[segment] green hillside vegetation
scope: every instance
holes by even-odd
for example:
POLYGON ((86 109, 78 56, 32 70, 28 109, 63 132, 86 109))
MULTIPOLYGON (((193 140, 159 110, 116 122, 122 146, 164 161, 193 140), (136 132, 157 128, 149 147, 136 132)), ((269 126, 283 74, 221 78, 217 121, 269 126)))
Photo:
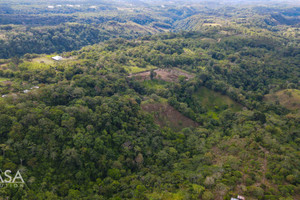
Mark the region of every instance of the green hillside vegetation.
POLYGON ((128 39, 136 38, 143 35, 150 35, 165 32, 179 32, 183 30, 195 31, 226 27, 222 34, 231 35, 236 33, 243 34, 250 34, 274 36, 275 31, 283 35, 299 39, 299 10, 295 7, 291 7, 288 2, 278 7, 270 8, 266 6, 248 5, 223 7, 219 2, 212 3, 208 2, 185 2, 177 3, 164 2, 164 6, 155 2, 132 3, 125 1, 121 3, 115 1, 107 2, 103 1, 99 2, 95 1, 91 3, 84 1, 80 1, 74 4, 65 2, 59 4, 55 1, 50 1, 46 2, 42 1, 11 1, 1 2, 0 17, 0 58, 10 58, 14 56, 22 56, 27 53, 61 53, 67 51, 77 50, 84 46, 98 43, 109 39, 121 37, 128 39), (54 8, 48 8, 49 4, 53 4, 54 8))
POLYGON ((242 4, 234 7, 225 7, 218 2, 195 3, 194 1, 174 3, 153 1, 153 5, 148 5, 143 1, 106 2, 94 1, 76 1, 81 6, 70 6, 71 2, 61 2, 62 6, 49 8, 50 3, 56 6, 56 1, 2 1, 0 5, 0 33, 8 34, 0 42, 0 54, 2 58, 0 62, 0 100, 0 171, 11 170, 13 175, 19 170, 26 184, 22 187, 0 187, 0 199, 57 200, 81 199, 118 200, 122 199, 149 200, 213 200, 230 199, 240 194, 248 200, 298 200, 300 192, 300 116, 296 109, 300 91, 299 44, 298 24, 294 23, 298 10, 279 3, 271 7, 242 4), (65 59, 55 62, 50 59, 57 54, 65 59), (223 26, 211 26, 202 24, 220 24, 223 26), (136 26, 138 32, 129 33, 136 26), (273 16, 277 11, 281 16, 273 16), (190 31, 179 30, 184 27, 190 31))
POLYGON ((0 72, 1 77, 10 79, 11 83, 1 88, 1 94, 10 94, 0 101, 1 145, 1 165, 12 170, 22 169, 22 174, 28 188, 6 188, 1 190, 1 196, 18 199, 85 199, 196 199, 200 197, 204 199, 227 199, 240 193, 248 199, 270 199, 291 198, 296 199, 299 192, 299 157, 297 153, 299 142, 299 118, 278 105, 265 103, 262 98, 274 88, 293 87, 299 91, 298 78, 297 57, 293 53, 298 48, 291 45, 288 49, 280 43, 272 43, 255 36, 226 36, 219 34, 219 30, 209 30, 201 32, 170 33, 141 38, 137 40, 116 39, 97 45, 89 46, 77 51, 63 53, 64 57, 76 58, 48 65, 43 63, 14 58, 0 72), (146 80, 138 80, 129 73, 124 66, 136 66, 141 69, 145 66, 153 66, 165 73, 185 73, 193 75, 189 79, 179 76, 168 81, 153 77, 146 80), (221 42, 209 43, 202 38, 221 38, 221 42), (36 85, 42 86, 38 89, 29 89, 36 85), (31 90, 26 94, 22 91, 26 89, 31 90))

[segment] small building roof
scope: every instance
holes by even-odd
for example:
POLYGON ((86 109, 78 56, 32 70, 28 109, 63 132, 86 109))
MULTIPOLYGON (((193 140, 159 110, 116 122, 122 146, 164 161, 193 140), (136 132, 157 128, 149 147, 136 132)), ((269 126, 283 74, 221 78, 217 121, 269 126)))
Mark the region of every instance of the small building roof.
POLYGON ((238 195, 237 198, 235 198, 231 197, 231 200, 245 200, 245 197, 244 197, 240 195, 238 195))
POLYGON ((240 200, 245 200, 245 197, 244 197, 240 195, 239 195, 236 197, 240 200))
POLYGON ((62 59, 62 57, 57 55, 57 56, 52 57, 52 59, 58 61, 62 59))

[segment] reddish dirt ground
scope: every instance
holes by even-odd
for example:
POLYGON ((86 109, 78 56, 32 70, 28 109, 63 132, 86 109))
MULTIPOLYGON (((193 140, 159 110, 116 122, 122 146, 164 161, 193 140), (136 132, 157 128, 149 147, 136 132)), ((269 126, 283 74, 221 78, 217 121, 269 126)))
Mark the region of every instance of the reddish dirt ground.
POLYGON ((181 130, 182 128, 189 127, 197 127, 198 125, 197 123, 181 114, 181 113, 167 103, 155 103, 153 104, 145 104, 141 106, 143 110, 154 114, 155 120, 156 123, 162 127, 167 126, 168 126, 174 130, 177 131, 181 130))
MULTIPOLYGON (((185 79, 188 80, 194 77, 195 76, 186 72, 175 69, 157 69, 153 71, 156 73, 155 79, 160 79, 169 82, 178 82, 178 78, 179 76, 183 76, 187 78, 185 79)), ((149 80, 150 78, 150 71, 146 71, 146 72, 137 73, 130 76, 131 77, 133 76, 140 80, 149 80)))

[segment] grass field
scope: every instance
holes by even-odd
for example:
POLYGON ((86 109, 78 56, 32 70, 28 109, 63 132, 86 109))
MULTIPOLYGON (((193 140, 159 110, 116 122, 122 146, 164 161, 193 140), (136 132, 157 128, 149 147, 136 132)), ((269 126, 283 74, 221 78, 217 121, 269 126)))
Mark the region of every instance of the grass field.
POLYGON ((11 79, 0 77, 0 82, 9 81, 11 79))
POLYGON ((29 70, 42 69, 49 68, 50 66, 50 65, 45 63, 31 62, 26 61, 22 63, 18 66, 21 68, 25 68, 29 70))
POLYGON ((147 196, 150 200, 155 199, 172 200, 180 200, 184 199, 184 192, 183 192, 179 190, 177 193, 173 193, 165 191, 161 192, 162 193, 155 192, 148 194, 147 195, 147 196))
POLYGON ((228 108, 229 108, 234 111, 240 111, 242 108, 242 106, 236 102, 234 101, 229 97, 220 93, 216 92, 204 87, 201 87, 194 95, 193 93, 193 98, 194 98, 200 101, 202 105, 206 106, 208 108, 209 112, 208 114, 212 115, 213 118, 216 118, 216 116, 212 111, 220 109, 223 107, 228 106, 228 108))
POLYGON ((215 23, 204 23, 203 26, 214 26, 212 27, 217 26, 223 26, 221 24, 215 23))
POLYGON ((154 79, 152 80, 143 80, 145 81, 141 83, 147 88, 152 89, 161 89, 165 88, 165 87, 167 84, 168 83, 162 80, 154 79))
POLYGON ((157 67, 149 65, 147 66, 148 67, 142 68, 135 66, 123 66, 127 72, 133 74, 142 72, 151 70, 152 69, 156 69, 157 67))
POLYGON ((285 89, 272 94, 265 95, 265 96, 264 100, 270 102, 276 103, 277 102, 288 109, 293 110, 300 110, 300 90, 294 89, 285 89))
POLYGON ((191 50, 187 48, 183 48, 185 54, 192 55, 196 55, 194 54, 196 53, 191 50))
POLYGON ((42 63, 49 64, 50 65, 55 63, 55 61, 50 57, 46 56, 44 57, 40 57, 32 59, 32 62, 42 63))

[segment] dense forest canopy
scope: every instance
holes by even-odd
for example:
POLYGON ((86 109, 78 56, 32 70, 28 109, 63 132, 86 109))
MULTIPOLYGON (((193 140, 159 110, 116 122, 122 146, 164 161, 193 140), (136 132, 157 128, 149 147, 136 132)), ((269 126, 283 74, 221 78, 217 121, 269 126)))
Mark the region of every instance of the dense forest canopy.
POLYGON ((6 181, 5 171, 10 169, 13 176, 19 171, 26 184, 12 184, 1 181, 0 199, 107 199, 111 200, 128 199, 158 200, 177 199, 188 200, 199 199, 207 200, 230 199, 242 194, 246 199, 275 200, 295 200, 300 198, 300 158, 299 154, 300 136, 300 78, 299 7, 294 6, 292 2, 273 1, 275 5, 269 6, 261 1, 238 1, 201 2, 197 1, 112 1, 20 1, 1 1, 0 6, 0 147, 0 177, 6 181), (56 61, 51 58, 59 54, 63 59, 56 61))
POLYGON ((16 1, 0 1, 0 58, 9 58, 15 56, 22 56, 27 53, 51 53, 77 50, 84 46, 101 42, 108 39, 117 37, 130 38, 135 38, 147 34, 155 34, 161 32, 177 32, 183 30, 201 30, 206 29, 211 26, 229 26, 235 29, 243 29, 261 32, 267 31, 278 32, 282 35, 291 35, 299 38, 299 30, 300 12, 299 7, 292 6, 297 4, 291 2, 285 1, 285 3, 278 2, 271 7, 268 3, 261 1, 252 2, 250 1, 242 1, 236 6, 237 1, 209 1, 205 2, 193 1, 131 1, 110 2, 102 1, 38 1, 16 1))

